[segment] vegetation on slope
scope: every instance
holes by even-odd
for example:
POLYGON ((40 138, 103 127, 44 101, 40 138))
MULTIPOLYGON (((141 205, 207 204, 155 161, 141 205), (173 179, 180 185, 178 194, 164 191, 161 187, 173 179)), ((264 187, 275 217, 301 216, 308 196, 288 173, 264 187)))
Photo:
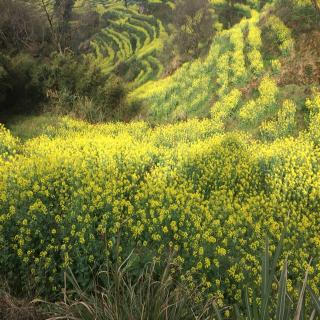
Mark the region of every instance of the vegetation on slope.
POLYGON ((177 252, 177 263, 182 271, 182 280, 192 287, 196 283, 216 295, 233 300, 241 299, 240 287, 249 272, 259 284, 259 262, 257 252, 261 247, 266 232, 270 233, 271 241, 276 242, 283 226, 288 221, 288 237, 285 247, 296 272, 293 278, 298 279, 309 255, 314 257, 313 285, 317 291, 318 280, 318 209, 319 200, 317 196, 318 153, 316 128, 319 95, 306 103, 312 111, 310 123, 310 134, 302 134, 297 138, 287 138, 270 144, 258 143, 242 133, 217 134, 221 129, 211 120, 194 120, 184 123, 151 129, 144 123, 120 124, 93 126, 65 119, 60 128, 46 128, 46 135, 28 141, 13 151, 9 162, 6 155, 1 161, 2 250, 1 270, 15 270, 14 274, 6 276, 16 285, 29 283, 31 274, 38 289, 51 292, 64 285, 61 270, 70 266, 77 277, 85 285, 89 270, 112 258, 115 243, 120 240, 121 254, 125 258, 133 249, 150 254, 157 260, 168 247, 177 252), (19 273, 19 283, 14 282, 19 273))
MULTIPOLYGON (((217 1, 206 2, 203 10, 195 5, 185 19, 167 20, 183 2, 164 6, 161 13, 152 12, 152 6, 161 6, 157 1, 143 5, 128 1, 93 1, 90 5, 99 24, 93 24, 86 39, 70 54, 66 48, 69 34, 84 11, 81 3, 61 28, 59 11, 52 10, 55 23, 48 38, 49 54, 36 59, 25 49, 13 54, 9 50, 26 38, 19 36, 5 48, 0 60, 1 109, 7 111, 10 104, 35 101, 49 113, 38 117, 20 117, 8 123, 9 130, 0 125, 0 272, 15 293, 33 293, 52 300, 59 299, 64 289, 64 305, 58 305, 57 315, 81 317, 71 299, 78 298, 94 313, 107 304, 103 296, 121 284, 114 280, 95 290, 93 280, 102 268, 109 268, 106 275, 119 274, 124 266, 130 270, 121 285, 142 299, 145 278, 157 282, 164 271, 170 271, 168 296, 158 303, 165 308, 182 292, 177 289, 181 285, 192 298, 184 303, 214 313, 213 319, 236 317, 236 313, 250 319, 283 319, 287 317, 316 319, 320 282, 319 194, 320 144, 320 70, 317 39, 319 31, 318 1, 283 1, 269 3, 249 1, 244 3, 217 1), (67 301, 66 273, 73 275, 78 294, 67 301), (215 29, 214 37, 203 40, 201 29, 209 21, 215 29), (99 295, 92 309, 83 289, 99 295), (140 272, 151 261, 154 267, 151 276, 140 272), (264 261, 259 257, 267 235, 269 239, 264 261), (183 31, 186 46, 181 48, 177 33, 183 31), (128 122, 100 123, 110 119, 137 120, 128 122), (165 65, 163 55, 167 48, 172 54, 165 65), (277 257, 269 267, 269 252, 277 257), (276 249, 279 241, 283 247, 282 254, 276 249), (286 238, 281 238, 282 229, 286 229, 286 238), (258 298, 255 292, 262 292, 263 298, 258 298), (213 308, 206 309, 208 300, 213 308)), ((36 37, 30 39, 30 43, 43 43, 36 37)))

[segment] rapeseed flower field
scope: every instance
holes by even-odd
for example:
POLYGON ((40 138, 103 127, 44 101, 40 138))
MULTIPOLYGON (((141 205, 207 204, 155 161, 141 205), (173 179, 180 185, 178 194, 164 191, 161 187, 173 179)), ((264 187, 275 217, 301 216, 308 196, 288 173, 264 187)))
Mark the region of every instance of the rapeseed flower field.
MULTIPOLYGON (((88 282, 88 273, 116 257, 123 260, 134 250, 137 257, 136 268, 149 260, 160 261, 168 251, 174 253, 174 271, 179 272, 181 281, 191 287, 200 287, 203 292, 218 297, 220 302, 241 299, 241 288, 247 278, 253 279, 257 286, 261 281, 260 253, 267 233, 270 238, 272 252, 286 223, 288 232, 281 264, 285 256, 290 257, 293 281, 298 283, 311 255, 314 259, 310 273, 311 285, 319 294, 320 276, 320 219, 319 215, 320 197, 319 171, 320 167, 320 149, 313 133, 317 117, 319 96, 315 96, 306 102, 313 110, 311 122, 312 132, 303 132, 297 137, 280 138, 268 143, 261 142, 242 132, 223 133, 214 119, 196 120, 150 128, 145 122, 93 125, 63 117, 60 128, 48 128, 44 134, 22 143, 1 126, 0 189, 0 271, 13 283, 21 289, 30 282, 37 286, 43 295, 60 291, 63 286, 63 273, 69 267, 83 286, 88 282)), ((294 293, 294 282, 288 290, 294 293)), ((239 93, 233 92, 235 100, 239 93)), ((287 102, 284 107, 292 106, 287 102)))
MULTIPOLYGON (((264 302, 254 294, 264 287, 264 277, 270 268, 262 263, 262 250, 267 247, 265 257, 276 255, 279 241, 283 247, 275 269, 281 274, 279 281, 270 274, 271 310, 278 292, 284 292, 294 303, 299 300, 301 283, 308 284, 316 297, 320 295, 320 89, 306 78, 317 76, 316 63, 305 65, 303 85, 292 78, 290 63, 303 53, 299 48, 301 40, 283 16, 276 12, 276 4, 248 5, 237 3, 247 13, 225 28, 218 22, 212 40, 204 54, 172 66, 170 73, 162 75, 167 66, 162 65, 160 52, 166 48, 171 27, 162 23, 160 18, 144 14, 137 4, 127 6, 111 0, 109 8, 98 5, 101 17, 108 22, 87 44, 92 50, 85 57, 100 67, 104 75, 121 70, 127 78, 127 86, 119 89, 126 112, 132 107, 138 113, 126 122, 88 123, 76 112, 49 111, 38 117, 39 127, 32 117, 21 126, 8 123, 11 131, 0 123, 0 280, 4 279, 12 289, 26 297, 29 290, 50 301, 66 293, 66 275, 73 275, 80 287, 91 290, 94 277, 111 265, 121 273, 125 265, 140 280, 146 265, 153 265, 155 278, 169 265, 170 278, 196 294, 195 303, 213 300, 229 320, 231 306, 240 305, 242 313, 246 304, 254 303, 261 307, 264 302), (24 136, 18 137, 28 126, 33 128, 24 136)), ((84 100, 72 94, 74 101, 92 101, 88 97, 84 100)), ((111 97, 120 93, 117 86, 111 90, 111 97)), ((60 101, 58 111, 66 108, 60 101)), ((102 90, 100 101, 106 100, 102 90)))

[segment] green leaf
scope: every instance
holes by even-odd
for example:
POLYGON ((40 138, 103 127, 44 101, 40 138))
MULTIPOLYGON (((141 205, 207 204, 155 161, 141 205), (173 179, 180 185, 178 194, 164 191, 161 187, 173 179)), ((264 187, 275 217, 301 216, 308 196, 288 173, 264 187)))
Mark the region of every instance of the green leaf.
POLYGON ((261 320, 268 320, 268 307, 270 295, 272 287, 272 283, 275 276, 276 267, 283 247, 283 244, 286 233, 287 226, 286 224, 283 230, 275 253, 271 263, 271 267, 269 271, 269 242, 266 238, 266 249, 264 258, 263 263, 262 272, 263 270, 262 281, 263 285, 262 292, 262 309, 261 320))
POLYGON ((258 307, 257 303, 256 298, 255 290, 253 289, 252 303, 253 317, 254 320, 260 320, 259 311, 258 312, 258 307))
POLYGON ((308 285, 307 284, 307 288, 306 286, 308 292, 310 293, 314 307, 317 313, 320 315, 320 297, 317 297, 313 289, 308 285))
MULTIPOLYGON (((273 280, 275 273, 278 261, 283 247, 284 240, 286 233, 286 229, 287 227, 286 224, 281 234, 281 236, 272 261, 271 267, 271 271, 270 275, 272 281, 273 280)), ((271 289, 272 283, 273 282, 269 283, 269 292, 271 289)))
MULTIPOLYGON (((244 297, 246 309, 247 312, 246 316, 248 319, 249 320, 254 320, 252 313, 251 307, 250 305, 249 296, 248 287, 246 286, 245 288, 244 297)), ((255 302, 256 301, 252 302, 255 303, 255 302)))
POLYGON ((223 320, 222 317, 222 316, 218 307, 216 303, 214 301, 213 306, 218 320, 223 320))
POLYGON ((284 318, 286 307, 286 295, 287 275, 287 259, 286 259, 284 264, 282 272, 280 278, 279 284, 278 299, 276 315, 276 320, 283 320, 284 318))
POLYGON ((234 311, 234 319, 237 320, 241 320, 241 316, 239 308, 237 304, 236 303, 233 307, 234 311))
POLYGON ((265 251, 263 258, 262 265, 262 309, 261 320, 266 320, 267 318, 268 300, 269 298, 268 289, 270 281, 269 274, 269 240, 270 239, 266 238, 265 251))
MULTIPOLYGON (((305 291, 306 289, 308 276, 309 268, 308 268, 305 274, 305 277, 302 286, 300 294, 296 311, 295 315, 294 320, 300 320, 302 308, 302 306, 304 302, 305 291)), ((308 265, 308 267, 310 266, 312 259, 311 259, 308 265)))

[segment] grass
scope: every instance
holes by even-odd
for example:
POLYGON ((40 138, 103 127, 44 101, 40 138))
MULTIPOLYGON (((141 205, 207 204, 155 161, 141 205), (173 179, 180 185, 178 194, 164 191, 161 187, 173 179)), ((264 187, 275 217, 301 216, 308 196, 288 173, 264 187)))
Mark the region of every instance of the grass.
POLYGON ((121 264, 108 265, 105 271, 99 272, 92 286, 93 289, 89 291, 81 289, 72 272, 68 272, 68 278, 72 286, 72 290, 66 292, 63 301, 49 305, 51 319, 55 319, 120 320, 124 319, 137 320, 163 320, 178 319, 193 320, 215 319, 214 314, 214 308, 215 304, 213 299, 209 299, 196 303, 197 292, 189 290, 179 283, 175 281, 171 274, 171 270, 173 265, 173 255, 169 255, 166 265, 159 275, 157 268, 158 264, 154 262, 147 264, 137 276, 130 268, 130 263, 133 256, 133 251, 126 260, 121 264))
POLYGON ((131 260, 137 258, 132 252, 125 261, 120 264, 109 264, 105 270, 98 273, 90 288, 84 290, 80 287, 71 271, 65 275, 65 289, 67 285, 67 278, 72 286, 70 291, 65 290, 63 301, 55 303, 45 303, 49 308, 50 319, 97 320, 120 320, 124 319, 137 320, 146 320, 150 319, 157 320, 221 320, 225 319, 246 320, 317 320, 320 315, 320 301, 308 283, 308 269, 311 264, 311 259, 303 280, 298 298, 294 299, 287 290, 289 278, 288 267, 289 263, 287 259, 283 262, 281 270, 277 269, 285 235, 284 231, 272 258, 270 256, 269 240, 266 239, 265 249, 262 256, 261 287, 258 291, 252 285, 249 279, 247 285, 243 289, 243 304, 219 307, 218 299, 214 297, 206 297, 195 290, 191 291, 175 280, 175 275, 171 272, 173 265, 174 258, 173 254, 169 254, 164 268, 159 274, 158 264, 154 262, 148 264, 137 274, 130 268, 131 260))
POLYGON ((49 114, 43 114, 39 116, 18 116, 12 119, 8 125, 8 127, 13 135, 19 138, 23 141, 39 136, 45 133, 46 128, 50 127, 59 129, 61 126, 60 118, 57 116, 49 114))
POLYGON ((1 281, 0 292, 0 319, 7 320, 44 320, 47 318, 44 313, 43 309, 38 305, 32 302, 31 299, 23 298, 17 298, 11 295, 10 289, 7 285, 5 281, 1 281))

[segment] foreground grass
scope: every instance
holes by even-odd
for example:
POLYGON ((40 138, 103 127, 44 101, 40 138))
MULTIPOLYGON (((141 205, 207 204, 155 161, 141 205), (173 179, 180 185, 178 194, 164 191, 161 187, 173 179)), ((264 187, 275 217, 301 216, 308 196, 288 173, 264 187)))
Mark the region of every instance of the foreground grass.
POLYGON ((18 298, 10 294, 10 289, 5 283, 5 281, 1 281, 0 294, 0 319, 7 320, 44 320, 49 317, 45 314, 44 310, 40 305, 33 302, 31 298, 18 298))
POLYGON ((131 268, 133 257, 133 252, 120 264, 108 264, 106 269, 98 273, 88 288, 82 289, 71 270, 65 274, 65 287, 63 291, 63 298, 60 302, 50 303, 40 300, 35 300, 30 303, 13 298, 7 293, 0 291, 0 315, 3 319, 14 320, 57 319, 74 320, 150 320, 220 320, 224 319, 247 320, 315 320, 320 318, 320 300, 308 284, 308 268, 300 287, 299 294, 296 298, 289 294, 287 289, 289 285, 288 270, 288 259, 284 261, 281 270, 276 271, 284 237, 284 233, 272 258, 270 258, 270 251, 268 238, 262 258, 261 287, 259 291, 254 290, 250 281, 242 289, 243 294, 242 303, 228 306, 220 306, 218 297, 208 297, 196 289, 190 290, 175 280, 175 275, 171 272, 174 268, 174 260, 171 254, 166 258, 166 266, 159 274, 158 264, 154 262, 147 265, 137 273, 131 268))
POLYGON ((52 129, 52 130, 61 128, 62 124, 61 123, 61 117, 55 115, 49 114, 41 114, 43 115, 29 116, 18 116, 11 118, 8 124, 8 128, 9 128, 13 135, 19 138, 23 141, 34 138, 43 134, 45 134, 48 129, 52 129))

